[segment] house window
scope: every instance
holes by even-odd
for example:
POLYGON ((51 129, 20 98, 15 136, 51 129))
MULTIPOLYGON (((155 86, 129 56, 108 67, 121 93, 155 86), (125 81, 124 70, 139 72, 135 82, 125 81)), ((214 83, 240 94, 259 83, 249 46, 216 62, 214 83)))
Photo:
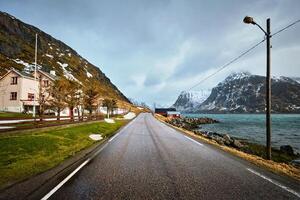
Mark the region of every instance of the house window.
POLYGON ((11 85, 17 85, 18 79, 18 77, 12 77, 11 80, 11 85))
POLYGON ((43 85, 44 87, 48 87, 49 85, 49 81, 47 80, 43 80, 43 85))
POLYGON ((10 95, 10 100, 17 100, 17 92, 11 92, 10 95))
POLYGON ((33 101, 34 99, 34 94, 32 93, 28 93, 28 99, 29 101, 33 101))

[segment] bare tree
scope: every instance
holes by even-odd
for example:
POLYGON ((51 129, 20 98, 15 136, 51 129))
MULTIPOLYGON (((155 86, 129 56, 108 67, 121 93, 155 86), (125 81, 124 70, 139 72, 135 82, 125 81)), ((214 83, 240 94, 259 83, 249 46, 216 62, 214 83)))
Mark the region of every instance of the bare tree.
POLYGON ((65 92, 65 88, 64 90, 65 84, 65 80, 61 79, 57 79, 52 83, 51 87, 48 88, 48 92, 50 95, 51 96, 48 101, 49 105, 49 107, 53 110, 57 112, 57 120, 60 120, 60 114, 62 110, 66 108, 66 103, 64 102, 65 92))
MULTIPOLYGON (((51 85, 44 85, 44 84, 40 78, 39 80, 39 85, 38 89, 39 89, 37 100, 39 104, 39 115, 41 118, 44 114, 45 110, 50 108, 50 106, 49 101, 51 97, 51 93, 49 92, 49 88, 52 88, 51 83, 48 83, 51 85)), ((39 119, 42 121, 42 118, 39 119)))
POLYGON ((82 91, 79 84, 76 82, 72 80, 65 79, 64 82, 64 90, 65 92, 64 101, 67 105, 70 110, 70 117, 72 121, 74 118, 74 111, 73 111, 75 107, 77 107, 79 100, 81 95, 80 95, 82 91))
POLYGON ((107 114, 109 119, 109 115, 112 114, 113 114, 114 109, 117 108, 117 104, 116 100, 112 99, 104 99, 102 105, 102 106, 107 108, 107 114))
POLYGON ((99 95, 99 93, 96 88, 94 84, 90 84, 90 85, 84 88, 84 91, 83 100, 85 108, 88 110, 90 115, 92 114, 93 110, 95 110, 97 107, 97 99, 99 95))

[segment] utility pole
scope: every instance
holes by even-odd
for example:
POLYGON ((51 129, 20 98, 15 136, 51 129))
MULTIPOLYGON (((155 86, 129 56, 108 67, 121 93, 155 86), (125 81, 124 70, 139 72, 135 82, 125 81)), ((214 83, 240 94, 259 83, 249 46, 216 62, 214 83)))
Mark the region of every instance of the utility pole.
MULTIPOLYGON (((37 68, 37 34, 36 32, 35 43, 35 64, 34 79, 36 85, 37 68)), ((34 88, 34 95, 33 110, 33 116, 35 119, 36 115, 36 98, 37 92, 34 88)))
POLYGON ((266 145, 267 151, 267 159, 271 160, 271 74, 271 54, 271 47, 270 40, 271 36, 270 25, 270 19, 269 17, 266 21, 267 28, 266 35, 266 50, 267 54, 266 61, 267 68, 266 73, 266 127, 267 143, 267 147, 266 145))
POLYGON ((270 19, 269 17, 266 21, 266 31, 257 23, 256 23, 252 17, 246 16, 243 21, 245 22, 243 23, 255 25, 264 32, 266 39, 266 54, 267 52, 266 59, 266 155, 268 160, 272 159, 271 158, 271 74, 271 47, 270 40, 271 36, 270 23, 270 19))

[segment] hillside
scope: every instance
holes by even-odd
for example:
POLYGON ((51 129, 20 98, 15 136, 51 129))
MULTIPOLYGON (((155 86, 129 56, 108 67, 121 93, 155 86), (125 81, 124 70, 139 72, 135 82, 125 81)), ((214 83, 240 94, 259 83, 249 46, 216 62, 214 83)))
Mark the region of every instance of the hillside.
POLYGON ((42 31, 35 27, 25 23, 6 13, 0 11, 0 76, 4 74, 12 67, 13 67, 19 70, 28 71, 33 70, 34 64, 35 40, 35 34, 38 33, 38 67, 44 71, 48 72, 53 69, 59 77, 64 76, 70 79, 72 79, 84 85, 91 84, 96 82, 98 90, 103 97, 115 98, 122 101, 128 102, 128 99, 120 92, 116 86, 111 83, 110 79, 105 76, 98 67, 95 66, 82 57, 73 49, 62 42, 54 38, 50 35, 42 31))
MULTIPOLYGON (((202 113, 265 113, 265 77, 248 73, 233 73, 211 90, 211 93, 205 101, 195 107, 191 107, 191 112, 202 113)), ((272 113, 300 113, 300 83, 294 80, 297 78, 281 77, 272 77, 272 113)))

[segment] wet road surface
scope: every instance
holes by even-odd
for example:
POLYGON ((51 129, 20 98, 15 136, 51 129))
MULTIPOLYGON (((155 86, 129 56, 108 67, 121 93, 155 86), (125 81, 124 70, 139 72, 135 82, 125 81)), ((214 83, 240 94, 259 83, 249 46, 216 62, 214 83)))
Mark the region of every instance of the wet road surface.
POLYGON ((278 176, 254 166, 245 161, 240 160, 211 146, 191 139, 155 119, 151 114, 141 114, 115 136, 117 137, 112 138, 98 155, 84 166, 69 180, 48 199, 64 199, 68 200, 85 199, 195 199, 300 199, 299 192, 300 186, 291 180, 278 176))

